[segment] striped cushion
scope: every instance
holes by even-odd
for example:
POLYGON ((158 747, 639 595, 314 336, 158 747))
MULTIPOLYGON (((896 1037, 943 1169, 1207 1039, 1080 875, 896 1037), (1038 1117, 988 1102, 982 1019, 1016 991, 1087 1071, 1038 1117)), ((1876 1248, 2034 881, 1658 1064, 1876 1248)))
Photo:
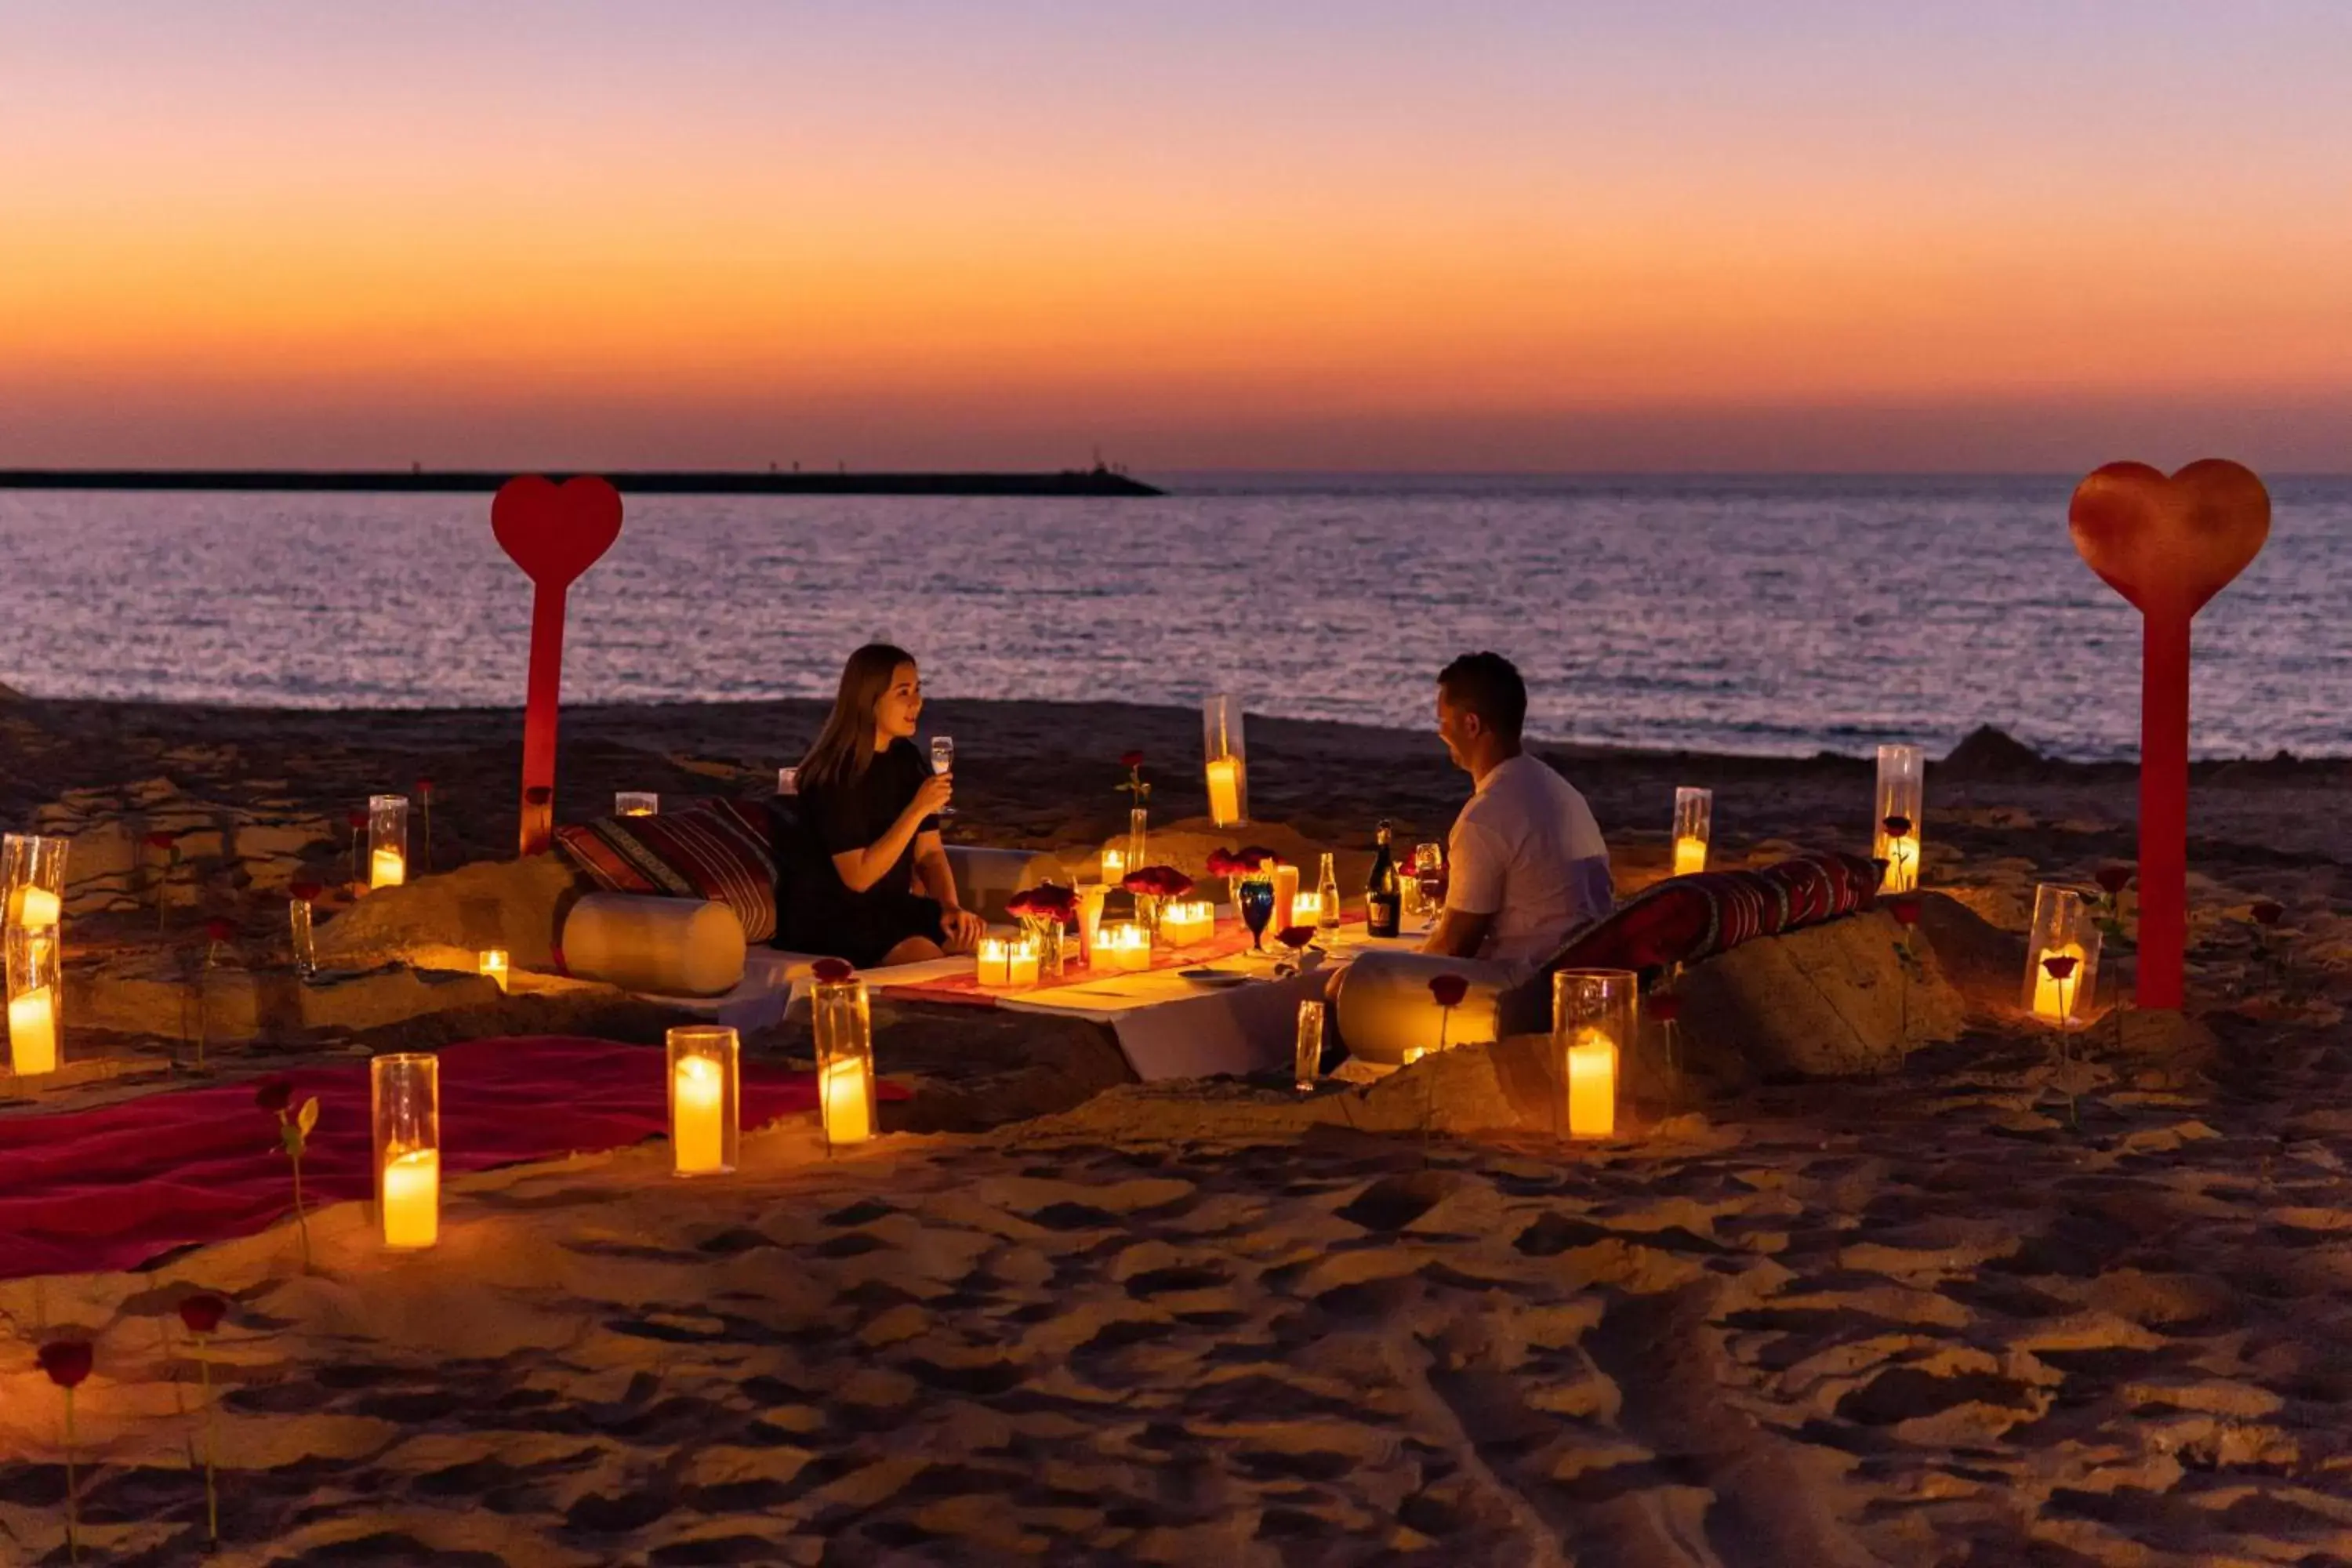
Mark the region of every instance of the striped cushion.
POLYGON ((555 846, 602 888, 610 891, 709 900, 727 904, 738 916, 747 942, 761 942, 774 934, 776 870, 763 807, 757 804, 721 799, 701 802, 681 812, 646 816, 614 817, 555 829, 555 846))
POLYGON ((1879 881, 1878 868, 1868 859, 1849 854, 1826 852, 1799 857, 1755 870, 1707 872, 1664 879, 1622 904, 1613 914, 1573 937, 1545 969, 1600 967, 1650 971, 1672 964, 1695 963, 1760 936, 1781 934, 1873 907, 1879 881))

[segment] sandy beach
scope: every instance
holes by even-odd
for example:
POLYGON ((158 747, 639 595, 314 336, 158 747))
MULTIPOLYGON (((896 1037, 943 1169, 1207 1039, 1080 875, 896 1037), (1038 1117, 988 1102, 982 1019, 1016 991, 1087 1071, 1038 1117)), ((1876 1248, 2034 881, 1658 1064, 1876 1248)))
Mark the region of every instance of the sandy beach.
MULTIPOLYGON (((118 1272, 0 1283, 0 1562, 65 1563, 62 1407, 33 1352, 60 1335, 91 1340, 97 1366, 76 1397, 83 1560, 163 1564, 203 1555, 202 1397, 175 1303, 199 1288, 230 1298, 211 1369, 225 1563, 580 1564, 995 1563, 1666 1564, 2320 1563, 2352 1561, 2352 1173, 2346 1001, 2352 907, 2337 817, 2352 763, 2276 759, 2198 765, 2191 795, 2189 1018, 2154 1045, 2118 1033, 2063 1077, 2048 1041, 1974 979, 1967 1032, 1873 1077, 1690 1090, 1611 1142, 1330 1121, 1264 1082, 1115 1083, 1071 1067, 1054 1093, 965 1094, 978 1110, 831 1154, 803 1121, 747 1134, 737 1176, 675 1182, 660 1143, 467 1175, 450 1183, 438 1248, 387 1257, 354 1203, 314 1214, 307 1273, 290 1225, 118 1272), (2251 907, 2282 906, 2260 952, 2251 907)), ((0 702, 0 817, 12 825, 179 809, 246 824, 257 859, 187 870, 164 930, 136 891, 69 928, 77 963, 184 963, 214 917, 257 952, 281 931, 288 880, 349 877, 343 815, 371 794, 433 780, 436 867, 511 855, 520 725, 515 712, 307 713, 19 700, 0 702)), ((1197 712, 1103 705, 935 702, 925 727, 957 736, 960 837, 1059 848, 1098 841, 1124 820, 1118 753, 1143 750, 1164 817, 1202 811, 1197 712)), ((2079 883, 2135 856, 2133 769, 2053 763, 1983 733, 1928 769, 1926 882, 2002 931, 2022 932, 2036 881, 2079 883)), ((1869 764, 1538 748, 1591 800, 1625 891, 1663 874, 1674 786, 1711 786, 1720 861, 1868 846, 1869 764)), ((568 710, 558 815, 576 821, 622 789, 765 795, 816 725, 813 703, 568 710)), ((1360 847, 1377 818, 1438 838, 1466 791, 1432 735, 1253 719, 1254 810, 1333 846, 1360 847)), ((883 1020, 879 1070, 957 1090, 1085 1053, 1033 1021, 945 1036, 915 1012, 883 1020)), ((165 1089, 177 1038, 74 1036, 125 1068, 0 1100, 0 1118, 43 1114, 165 1089)), ((464 1035, 435 1017, 343 1039, 215 1050, 221 1077, 464 1035)), ((485 1035, 562 1025, 560 1007, 519 997, 467 1016, 485 1035)), ((614 1037, 658 1040, 665 1018, 633 1016, 614 1037)), ((805 1026, 747 1047, 804 1054, 805 1026)))

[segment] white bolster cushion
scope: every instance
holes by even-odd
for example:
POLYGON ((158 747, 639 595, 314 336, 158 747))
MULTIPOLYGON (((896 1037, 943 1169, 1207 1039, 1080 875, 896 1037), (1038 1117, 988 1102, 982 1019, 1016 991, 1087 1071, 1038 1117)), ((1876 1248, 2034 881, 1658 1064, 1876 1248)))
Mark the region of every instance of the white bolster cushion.
POLYGON ((562 949, 565 967, 573 975, 600 981, 631 991, 672 995, 716 996, 735 988, 745 973, 746 942, 740 921, 727 904, 694 899, 600 892, 581 897, 572 907, 562 930, 562 949))

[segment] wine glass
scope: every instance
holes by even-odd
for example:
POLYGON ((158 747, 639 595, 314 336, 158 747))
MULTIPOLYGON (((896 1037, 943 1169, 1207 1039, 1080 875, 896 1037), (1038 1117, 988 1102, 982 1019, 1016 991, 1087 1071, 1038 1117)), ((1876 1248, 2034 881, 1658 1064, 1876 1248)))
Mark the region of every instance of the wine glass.
MULTIPOLYGON (((935 775, 947 775, 952 772, 955 749, 955 744, 951 737, 945 735, 934 735, 929 743, 930 763, 935 775)), ((957 815, 951 805, 942 808, 939 815, 943 817, 957 815)))
POLYGON ((1447 879, 1444 846, 1436 843, 1424 843, 1416 847, 1414 854, 1414 871, 1426 911, 1433 916, 1443 909, 1447 879))
POLYGON ((1243 921, 1253 936, 1253 952, 1263 951, 1262 938, 1274 912, 1275 889, 1271 879, 1254 879, 1241 883, 1238 891, 1238 901, 1243 921))

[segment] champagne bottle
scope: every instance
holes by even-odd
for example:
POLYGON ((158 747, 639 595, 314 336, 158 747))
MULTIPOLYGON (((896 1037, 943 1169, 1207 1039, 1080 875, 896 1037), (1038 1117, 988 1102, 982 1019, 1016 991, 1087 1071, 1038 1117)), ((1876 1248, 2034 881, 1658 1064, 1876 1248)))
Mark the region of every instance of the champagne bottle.
POLYGON ((1401 934, 1402 896, 1399 876, 1391 848, 1391 825, 1384 820, 1378 826, 1376 855, 1367 885, 1368 905, 1368 935, 1376 938, 1395 938, 1401 934))
POLYGON ((1333 854, 1327 852, 1322 854, 1318 885, 1318 928, 1325 937, 1336 933, 1340 927, 1339 897, 1333 854))

